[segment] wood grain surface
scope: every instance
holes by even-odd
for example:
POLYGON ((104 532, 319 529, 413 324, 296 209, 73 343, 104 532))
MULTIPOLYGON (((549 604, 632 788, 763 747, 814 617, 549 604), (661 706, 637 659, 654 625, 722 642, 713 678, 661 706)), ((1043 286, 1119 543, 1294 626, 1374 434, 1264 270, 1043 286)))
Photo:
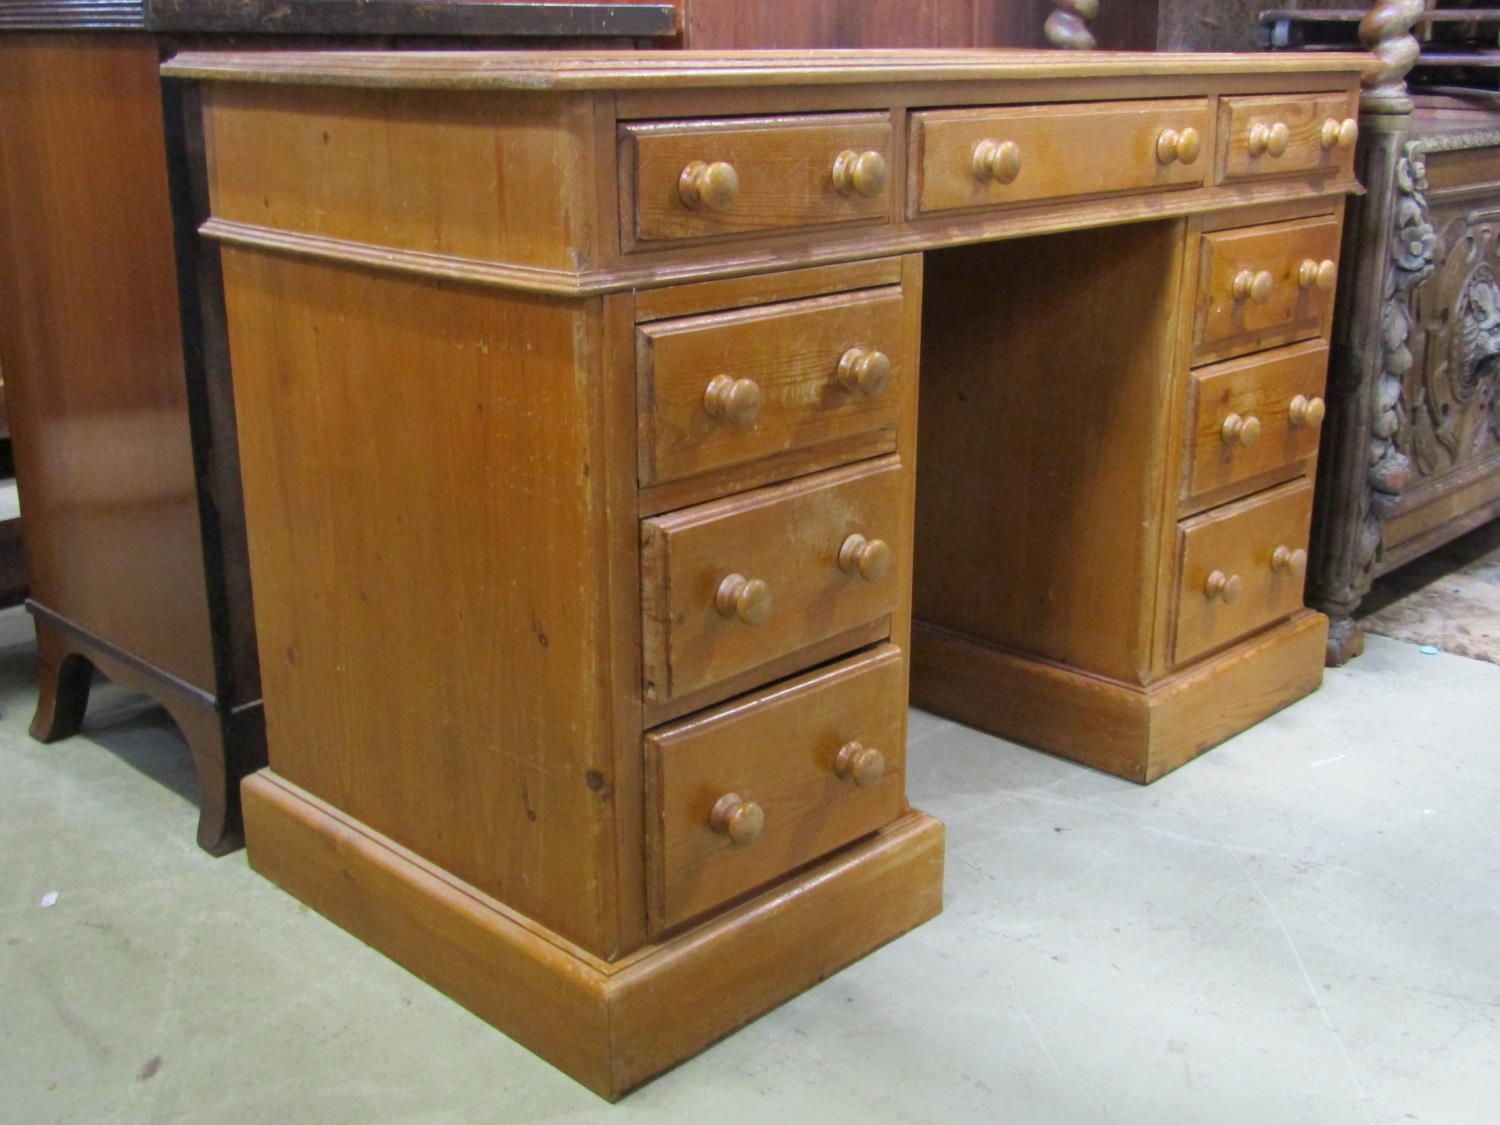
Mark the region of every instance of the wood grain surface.
POLYGON ((1269 474, 1288 474, 1317 452, 1320 433, 1318 424, 1291 424, 1289 416, 1290 403, 1299 395, 1308 401, 1324 394, 1329 350, 1319 340, 1194 370, 1190 378, 1186 470, 1183 497, 1188 500, 1227 489, 1269 474), (1255 418, 1260 426, 1260 439, 1250 446, 1223 440, 1224 421, 1232 414, 1255 418))
POLYGON ((201 691, 213 692, 215 679, 195 467, 190 442, 185 371, 155 42, 146 35, 29 34, 0 36, 0 202, 0 346, 26 530, 31 596, 48 609, 201 691))
POLYGON ((641 545, 645 693, 647 700, 668 700, 892 613, 902 603, 909 576, 902 563, 909 551, 903 512, 910 474, 898 457, 884 457, 642 521, 641 545), (753 625, 716 609, 716 594, 723 580, 734 573, 767 584, 771 601, 766 619, 753 625), (838 564, 839 549, 848 535, 857 533, 886 540, 892 550, 893 566, 876 581, 845 573, 838 564))
POLYGON ((928 111, 915 115, 913 139, 917 154, 912 161, 920 177, 915 207, 918 213, 1011 204, 1069 196, 1095 195, 1199 185, 1206 179, 1210 136, 1208 101, 1187 98, 1168 101, 1109 103, 1105 105, 1039 106, 993 109, 928 111), (1018 146, 1022 169, 1011 183, 975 176, 974 147, 986 140, 1018 146), (1164 164, 1157 156, 1158 141, 1164 131, 1190 129, 1201 138, 1202 149, 1190 163, 1179 160, 1164 164))
POLYGON ((224 269, 268 726, 277 773, 577 943, 604 954, 617 947, 614 738, 639 739, 616 715, 616 658, 616 596, 634 602, 633 567, 618 577, 605 514, 616 473, 632 481, 634 457, 622 460, 606 445, 601 382, 573 377, 601 361, 601 307, 489 292, 230 251, 224 269))
POLYGON ((1304 478, 1189 520, 1181 526, 1174 659, 1178 665, 1293 613, 1303 605, 1303 575, 1272 569, 1272 556, 1277 547, 1306 551, 1312 503, 1312 484, 1304 478), (1241 579, 1241 593, 1232 603, 1205 593, 1209 576, 1213 571, 1241 579))
POLYGON ((894 820, 905 811, 905 673, 903 653, 893 646, 885 645, 649 734, 645 738, 647 789, 647 863, 652 932, 656 935, 894 820), (738 844, 709 827, 714 803, 728 793, 756 803, 764 812, 764 830, 753 841, 738 844), (882 754, 885 772, 879 783, 863 789, 834 771, 836 754, 853 740, 882 754))
POLYGON ((640 398, 640 478, 643 485, 656 484, 874 430, 894 428, 904 393, 900 384, 913 378, 916 357, 903 354, 902 292, 897 286, 723 313, 655 322, 638 330, 640 398), (840 360, 855 347, 887 357, 890 367, 889 383, 874 396, 838 383, 840 360), (705 408, 705 390, 715 378, 753 383, 757 410, 743 422, 711 416, 705 408))

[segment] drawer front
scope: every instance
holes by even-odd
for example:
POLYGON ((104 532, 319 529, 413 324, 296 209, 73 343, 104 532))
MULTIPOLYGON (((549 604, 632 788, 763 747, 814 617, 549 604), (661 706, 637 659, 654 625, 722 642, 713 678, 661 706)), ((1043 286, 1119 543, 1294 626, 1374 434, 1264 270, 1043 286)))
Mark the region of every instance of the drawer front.
POLYGON ((932 111, 914 114, 914 165, 920 169, 917 211, 923 213, 1156 188, 1201 186, 1209 160, 1208 143, 1209 110, 1203 99, 1127 103, 932 111))
POLYGON ((1193 370, 1190 382, 1188 468, 1185 497, 1192 498, 1298 464, 1317 451, 1325 405, 1322 398, 1328 363, 1328 347, 1318 342, 1193 370))
POLYGON ((1288 616, 1302 606, 1313 487, 1304 479, 1183 522, 1179 532, 1180 548, 1174 661, 1179 664, 1288 616))
POLYGON ((909 473, 894 455, 642 520, 643 656, 646 700, 661 703, 891 614, 909 582, 910 535, 905 513, 909 473))
POLYGON ((648 907, 653 937, 898 818, 904 811, 904 736, 906 676, 902 651, 889 644, 646 735, 648 907))
POLYGON ((883 219, 889 215, 892 188, 889 179, 891 129, 888 114, 862 113, 796 117, 632 124, 622 127, 622 185, 630 186, 620 219, 628 243, 645 244, 730 234, 883 219))
POLYGON ((1348 94, 1336 93, 1326 95, 1226 97, 1220 101, 1218 171, 1220 182, 1289 174, 1352 174, 1355 142, 1358 130, 1355 103, 1348 94))
POLYGON ((903 352, 903 299, 900 287, 883 288, 708 316, 682 318, 640 326, 637 341, 640 412, 640 480, 643 485, 662 483, 847 436, 895 426, 912 359, 903 352))
POLYGON ((1200 359, 1234 355, 1294 340, 1326 335, 1336 281, 1340 226, 1336 218, 1320 218, 1203 234, 1195 325, 1196 354, 1200 359))

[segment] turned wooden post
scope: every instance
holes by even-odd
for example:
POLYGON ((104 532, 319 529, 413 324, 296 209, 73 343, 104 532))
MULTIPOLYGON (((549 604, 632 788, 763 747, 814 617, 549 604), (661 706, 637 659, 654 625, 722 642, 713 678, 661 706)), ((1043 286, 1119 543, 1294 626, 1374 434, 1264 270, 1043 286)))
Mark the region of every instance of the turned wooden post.
POLYGON ((1421 156, 1407 151, 1412 109, 1405 81, 1421 50, 1411 30, 1425 8, 1422 0, 1386 0, 1373 6, 1360 23, 1360 39, 1372 54, 1362 79, 1361 116, 1356 171, 1368 194, 1350 199, 1342 259, 1344 264, 1334 325, 1324 433, 1313 522, 1307 596, 1309 604, 1330 616, 1327 663, 1336 666, 1361 653, 1365 640, 1352 615, 1370 585, 1381 538, 1381 509, 1399 494, 1410 465, 1394 444, 1401 379, 1411 362, 1406 294, 1430 272, 1432 247, 1426 216, 1421 156), (1380 315, 1369 315, 1372 302, 1380 307, 1380 315))
POLYGON ((1096 48, 1096 41, 1089 29, 1088 22, 1096 17, 1098 12, 1098 0, 1062 0, 1054 5, 1055 9, 1045 22, 1044 33, 1051 46, 1066 49, 1090 50, 1096 48))

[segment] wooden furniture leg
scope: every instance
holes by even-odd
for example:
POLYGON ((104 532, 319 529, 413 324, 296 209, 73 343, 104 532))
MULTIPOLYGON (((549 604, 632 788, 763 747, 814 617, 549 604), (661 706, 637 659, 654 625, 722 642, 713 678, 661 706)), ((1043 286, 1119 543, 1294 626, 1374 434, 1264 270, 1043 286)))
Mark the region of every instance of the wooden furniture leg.
POLYGON ((95 668, 127 690, 147 695, 162 705, 187 742, 194 761, 201 805, 196 840, 205 851, 217 856, 235 850, 244 844, 238 778, 266 764, 263 714, 259 703, 236 709, 225 709, 211 696, 148 666, 112 645, 52 619, 44 608, 28 603, 37 627, 40 696, 30 734, 42 742, 55 742, 80 732, 95 668))
POLYGON ((90 660, 70 644, 65 635, 37 621, 38 673, 39 694, 36 711, 29 729, 32 737, 44 743, 49 743, 70 737, 80 730, 90 694, 93 666, 90 660))

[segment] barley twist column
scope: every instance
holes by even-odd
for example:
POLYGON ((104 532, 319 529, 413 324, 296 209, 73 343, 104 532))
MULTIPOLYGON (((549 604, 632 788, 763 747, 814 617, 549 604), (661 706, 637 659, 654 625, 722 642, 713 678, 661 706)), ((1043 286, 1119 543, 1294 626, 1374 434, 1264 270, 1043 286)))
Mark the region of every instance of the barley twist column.
POLYGON ((1056 10, 1045 20, 1044 33, 1049 43, 1056 47, 1067 49, 1088 50, 1096 47, 1096 41, 1086 23, 1097 16, 1099 0, 1062 0, 1054 5, 1056 10))

